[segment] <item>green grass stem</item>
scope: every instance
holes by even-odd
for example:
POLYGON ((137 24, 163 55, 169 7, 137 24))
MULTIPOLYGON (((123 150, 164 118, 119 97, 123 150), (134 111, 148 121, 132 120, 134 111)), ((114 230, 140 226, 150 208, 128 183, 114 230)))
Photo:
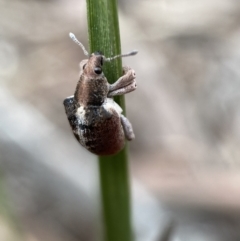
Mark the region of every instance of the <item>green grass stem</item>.
MULTIPOLYGON (((100 180, 102 201, 102 206, 104 221, 104 237, 105 241, 131 241, 132 237, 130 211, 130 196, 128 170, 128 163, 127 146, 126 148, 116 155, 107 157, 99 157, 100 180)), ((120 39, 118 19, 117 4, 116 0, 87 0, 87 7, 88 27, 90 51, 92 53, 98 51, 102 51, 107 58, 121 53, 120 39)), ((115 60, 104 64, 104 73, 110 83, 115 82, 122 74, 122 68, 121 57, 115 60)), ((125 105, 123 96, 115 97, 115 100, 122 108, 125 114, 125 105)))

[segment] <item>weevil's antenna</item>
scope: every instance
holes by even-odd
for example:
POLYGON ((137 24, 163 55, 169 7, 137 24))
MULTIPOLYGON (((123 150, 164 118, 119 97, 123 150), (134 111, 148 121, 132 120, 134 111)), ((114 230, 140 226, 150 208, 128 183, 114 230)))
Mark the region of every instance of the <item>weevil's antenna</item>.
POLYGON ((81 47, 83 51, 86 56, 90 56, 89 55, 82 43, 79 41, 78 40, 73 33, 70 32, 69 35, 70 38, 77 44, 81 47))
POLYGON ((105 58, 104 61, 109 62, 117 58, 124 57, 132 56, 137 54, 139 52, 136 50, 134 50, 126 54, 123 54, 117 55, 113 57, 105 58))

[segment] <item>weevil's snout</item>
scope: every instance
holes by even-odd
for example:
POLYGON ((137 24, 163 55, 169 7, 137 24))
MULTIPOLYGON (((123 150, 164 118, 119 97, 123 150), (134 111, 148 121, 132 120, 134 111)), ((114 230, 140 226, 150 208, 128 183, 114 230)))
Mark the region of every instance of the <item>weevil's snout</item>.
POLYGON ((94 77, 98 76, 102 76, 103 72, 102 68, 103 64, 103 58, 104 58, 102 54, 98 52, 94 53, 89 57, 88 63, 84 66, 83 65, 84 72, 86 72, 90 75, 94 76, 94 77))
POLYGON ((98 66, 102 67, 104 61, 104 57, 102 53, 100 52, 96 52, 94 53, 93 53, 90 58, 92 57, 92 58, 94 61, 96 66, 98 66))

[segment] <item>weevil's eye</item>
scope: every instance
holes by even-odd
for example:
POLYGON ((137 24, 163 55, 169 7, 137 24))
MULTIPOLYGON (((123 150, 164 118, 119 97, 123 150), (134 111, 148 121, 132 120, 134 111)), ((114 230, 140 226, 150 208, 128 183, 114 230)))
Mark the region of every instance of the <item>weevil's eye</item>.
POLYGON ((82 68, 85 69, 86 65, 85 63, 82 68))
POLYGON ((102 68, 98 67, 96 67, 95 66, 94 71, 96 74, 101 74, 102 72, 102 68))

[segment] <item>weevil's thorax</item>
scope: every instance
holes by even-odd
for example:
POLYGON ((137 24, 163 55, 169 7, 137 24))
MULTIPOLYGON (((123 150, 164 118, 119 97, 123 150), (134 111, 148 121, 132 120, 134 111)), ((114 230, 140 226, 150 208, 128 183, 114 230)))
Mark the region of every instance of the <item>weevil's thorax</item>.
POLYGON ((75 94, 75 98, 80 105, 85 107, 90 105, 97 106, 101 106, 104 101, 106 100, 109 86, 107 80, 102 71, 103 60, 103 56, 99 53, 94 53, 89 57, 88 61, 84 61, 87 63, 83 64, 80 75, 80 79, 77 86, 75 94))

